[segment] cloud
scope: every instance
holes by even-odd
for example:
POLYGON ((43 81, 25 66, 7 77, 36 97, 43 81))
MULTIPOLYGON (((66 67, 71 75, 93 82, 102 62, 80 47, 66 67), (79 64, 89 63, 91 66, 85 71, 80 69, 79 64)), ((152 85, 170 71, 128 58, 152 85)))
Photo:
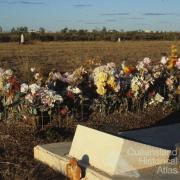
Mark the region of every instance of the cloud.
POLYGON ((126 19, 135 20, 144 20, 146 18, 138 17, 130 17, 126 19))
POLYGON ((106 16, 125 16, 130 14, 128 12, 124 12, 122 13, 103 13, 99 15, 106 16))
POLYGON ((90 4, 74 4, 76 5, 72 5, 76 8, 81 8, 92 7, 92 5, 90 4))
POLYGON ((148 16, 163 16, 172 15, 174 14, 168 13, 158 13, 150 12, 148 13, 143 13, 143 15, 148 16))
POLYGON ((179 18, 180 14, 178 13, 161 13, 147 12, 149 13, 144 13, 141 15, 148 16, 178 16, 179 18))
POLYGON ((3 0, 1 1, 0 2, 0 3, 5 4, 19 4, 32 5, 39 5, 46 4, 42 1, 28 1, 24 0, 16 1, 7 1, 3 0))
POLYGON ((19 1, 20 4, 32 4, 36 5, 41 4, 45 4, 45 3, 41 1, 37 2, 33 1, 19 1))

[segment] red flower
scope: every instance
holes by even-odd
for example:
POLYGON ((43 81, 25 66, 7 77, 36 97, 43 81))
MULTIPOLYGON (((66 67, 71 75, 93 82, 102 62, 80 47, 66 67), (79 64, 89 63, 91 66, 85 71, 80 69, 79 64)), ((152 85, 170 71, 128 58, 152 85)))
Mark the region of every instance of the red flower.
POLYGON ((127 97, 133 97, 134 94, 133 93, 130 89, 126 94, 127 97))
POLYGON ((74 96, 72 92, 71 91, 67 91, 67 97, 74 99, 74 96))
POLYGON ((68 112, 68 108, 66 107, 64 107, 60 109, 59 112, 62 116, 65 116, 68 112))
POLYGON ((149 93, 149 97, 151 97, 155 96, 156 92, 155 94, 155 91, 153 91, 149 93))
POLYGON ((20 87, 20 84, 14 76, 13 76, 9 78, 8 81, 11 85, 11 87, 10 94, 14 94, 15 92, 19 91, 20 87))
POLYGON ((134 67, 129 67, 130 74, 131 74, 136 71, 136 68, 134 67))

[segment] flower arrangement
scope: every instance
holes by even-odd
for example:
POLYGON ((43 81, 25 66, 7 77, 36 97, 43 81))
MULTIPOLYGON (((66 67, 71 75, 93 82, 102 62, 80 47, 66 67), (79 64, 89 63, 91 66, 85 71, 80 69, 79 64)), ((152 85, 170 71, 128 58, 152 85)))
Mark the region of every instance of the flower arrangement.
POLYGON ((118 76, 117 71, 116 65, 113 63, 109 63, 106 65, 95 68, 92 75, 94 83, 97 88, 97 93, 102 96, 106 94, 109 91, 118 92, 120 88, 120 86, 117 81, 118 76))
POLYGON ((162 57, 159 63, 152 65, 152 60, 147 57, 138 62, 136 66, 126 65, 125 61, 119 66, 117 66, 113 63, 109 63, 105 65, 101 65, 88 72, 82 67, 76 69, 70 73, 68 72, 63 74, 55 70, 50 72, 47 78, 33 68, 30 69, 33 75, 33 81, 20 84, 12 70, 5 70, 0 67, 0 84, 1 110, 2 112, 11 105, 11 110, 15 105, 13 104, 18 104, 20 108, 19 112, 23 117, 34 116, 39 116, 45 113, 49 115, 59 115, 64 117, 68 114, 73 115, 74 112, 83 115, 84 111, 95 112, 100 112, 105 115, 117 110, 120 111, 134 111, 140 109, 146 109, 160 105, 164 107, 179 107, 179 98, 180 86, 179 82, 180 58, 178 58, 176 46, 172 46, 170 56, 168 57, 162 57), (86 108, 82 103, 86 102, 86 108), (25 115, 22 113, 25 111, 25 115))
POLYGON ((14 103, 14 101, 16 101, 18 97, 20 88, 20 85, 12 70, 8 69, 9 70, 5 70, 1 68, 0 71, 0 94, 2 101, 4 105, 5 106, 6 106, 10 105, 14 103))

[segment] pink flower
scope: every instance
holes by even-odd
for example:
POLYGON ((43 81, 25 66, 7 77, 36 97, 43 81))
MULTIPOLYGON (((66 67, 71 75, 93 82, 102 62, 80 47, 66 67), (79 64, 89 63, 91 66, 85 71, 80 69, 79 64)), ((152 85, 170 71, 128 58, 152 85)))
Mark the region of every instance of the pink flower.
POLYGON ((31 103, 33 103, 33 96, 30 94, 29 94, 25 96, 25 99, 31 103))
POLYGON ((179 71, 180 69, 180 59, 179 57, 176 63, 176 66, 179 71))

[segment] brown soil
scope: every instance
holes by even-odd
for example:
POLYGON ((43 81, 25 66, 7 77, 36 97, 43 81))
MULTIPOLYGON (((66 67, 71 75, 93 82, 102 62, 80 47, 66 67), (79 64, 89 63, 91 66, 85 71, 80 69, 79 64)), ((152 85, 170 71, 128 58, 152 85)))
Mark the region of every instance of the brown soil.
POLYGON ((57 130, 55 129, 41 131, 35 132, 32 128, 28 127, 24 124, 20 123, 4 123, 0 122, 0 179, 5 180, 43 180, 41 179, 48 180, 63 180, 64 178, 63 176, 44 165, 39 162, 35 161, 33 157, 33 149, 35 145, 42 144, 62 141, 66 141, 72 139, 72 135, 71 131, 64 129, 57 130))
MULTIPOLYGON (((35 130, 21 122, 0 122, 0 179, 5 180, 42 180, 40 179, 49 180, 62 180, 66 178, 41 163, 34 160, 33 155, 33 149, 35 145, 57 142, 68 141, 72 140, 77 122, 68 126, 73 127, 72 129, 64 128, 47 127, 42 130, 35 130)), ((117 133, 115 132, 131 129, 135 129, 154 126, 171 124, 174 123, 178 123, 178 118, 180 114, 180 110, 171 114, 158 114, 155 110, 151 117, 146 115, 141 115, 133 116, 127 115, 122 118, 121 119, 119 115, 109 116, 105 119, 104 118, 104 123, 96 121, 101 117, 95 117, 89 121, 82 123, 82 124, 112 133, 117 133), (112 126, 112 122, 115 122, 115 118, 120 120, 112 126)))

